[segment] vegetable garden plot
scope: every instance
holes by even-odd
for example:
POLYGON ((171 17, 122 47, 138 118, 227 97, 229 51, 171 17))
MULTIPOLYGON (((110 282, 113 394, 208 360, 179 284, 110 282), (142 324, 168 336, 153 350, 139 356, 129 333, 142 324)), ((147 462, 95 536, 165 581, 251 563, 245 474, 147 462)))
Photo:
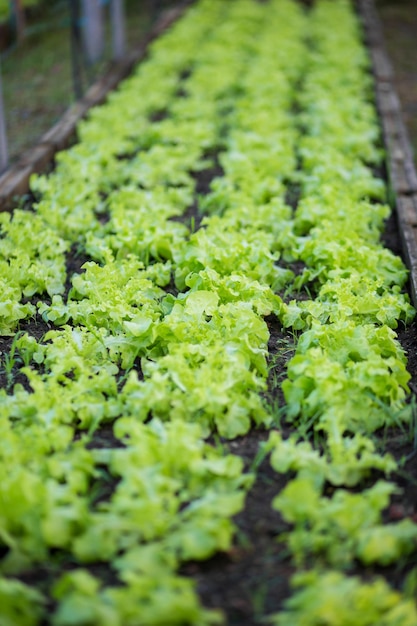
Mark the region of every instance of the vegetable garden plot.
POLYGON ((5 388, 0 395, 1 427, 0 536, 1 547, 0 614, 4 624, 166 625, 222 623, 221 609, 226 610, 228 623, 251 624, 270 613, 271 624, 415 625, 417 523, 410 517, 386 524, 385 512, 395 494, 398 463, 381 448, 394 429, 408 431, 415 419, 409 399, 406 359, 394 329, 413 320, 414 312, 403 289, 408 275, 401 261, 379 243, 387 214, 385 182, 372 174, 383 158, 368 66, 356 19, 348 2, 319 0, 309 13, 293 1, 203 0, 151 47, 147 61, 79 127, 80 143, 59 155, 54 173, 32 179, 33 207, 1 216, 2 303, 0 310, 5 388), (264 549, 269 588, 248 587, 252 606, 201 600, 210 574, 199 564, 219 553, 243 566, 251 550, 235 523, 250 534, 244 499, 253 507, 258 466, 269 453, 270 518, 264 549), (276 578, 291 575, 292 592, 276 578), (277 375, 287 361, 285 381, 277 375))

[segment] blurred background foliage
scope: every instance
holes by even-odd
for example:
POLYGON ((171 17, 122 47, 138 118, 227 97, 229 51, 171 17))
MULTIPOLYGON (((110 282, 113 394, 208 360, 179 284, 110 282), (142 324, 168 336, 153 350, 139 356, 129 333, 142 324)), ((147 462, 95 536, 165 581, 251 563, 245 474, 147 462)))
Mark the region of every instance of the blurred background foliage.
MULTIPOLYGON (((6 125, 10 162, 15 161, 21 152, 29 147, 60 118, 63 113, 75 100, 72 61, 70 0, 18 0, 24 3, 24 33, 17 33, 16 17, 8 0, 0 0, 0 15, 4 16, 0 28, 1 64, 6 125)), ((180 3, 172 0, 125 0, 127 51, 141 44, 161 12, 180 3)), ((105 43, 102 57, 97 63, 91 64, 87 60, 83 63, 81 80, 84 90, 108 68, 112 60, 112 46, 109 19, 109 3, 103 0, 105 24, 105 43)))

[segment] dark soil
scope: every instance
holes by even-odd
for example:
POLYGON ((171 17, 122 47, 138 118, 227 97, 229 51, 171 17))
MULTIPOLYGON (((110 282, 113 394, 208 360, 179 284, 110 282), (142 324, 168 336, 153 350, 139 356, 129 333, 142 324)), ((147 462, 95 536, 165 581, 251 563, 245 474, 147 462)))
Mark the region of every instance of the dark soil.
MULTIPOLYGON (((229 626, 247 626, 258 623, 268 613, 275 612, 281 608, 282 602, 289 594, 289 580, 294 572, 288 552, 284 544, 277 541, 277 535, 286 531, 288 527, 277 512, 272 509, 271 502, 277 493, 286 485, 288 478, 275 473, 266 458, 258 468, 255 482, 247 497, 244 511, 235 517, 235 522, 238 530, 234 547, 227 553, 218 555, 205 562, 191 562, 183 566, 182 573, 190 576, 196 581, 198 592, 205 606, 209 608, 221 608, 227 617, 226 622, 229 626)), ((230 451, 244 458, 246 467, 250 467, 259 450, 259 445, 269 437, 266 431, 261 430, 252 432, 245 436, 229 443, 230 451)))
POLYGON ((193 178, 195 182, 195 191, 193 203, 187 208, 185 212, 178 216, 172 216, 169 220, 184 223, 192 233, 202 227, 201 223, 204 216, 199 207, 199 196, 203 196, 209 194, 211 190, 211 184, 215 178, 224 176, 224 171, 218 160, 219 154, 217 150, 202 156, 203 160, 209 160, 210 165, 203 169, 191 172, 193 178))
POLYGON ((15 345, 15 338, 26 332, 39 342, 43 337, 53 326, 45 322, 39 315, 35 314, 33 318, 21 321, 19 325, 19 331, 16 335, 10 336, 0 336, 0 389, 4 389, 9 393, 13 393, 14 385, 21 384, 28 392, 32 391, 26 376, 21 370, 24 364, 22 359, 15 345))
POLYGON ((64 299, 66 299, 70 290, 72 286, 71 280, 74 274, 80 274, 84 273, 83 265, 87 262, 93 260, 85 254, 83 250, 79 248, 76 244, 73 244, 71 248, 67 254, 66 261, 66 268, 67 278, 66 282, 65 287, 64 299))
POLYGON ((289 206, 295 211, 298 205, 300 197, 301 191, 300 184, 291 182, 287 185, 285 199, 285 203, 289 206))

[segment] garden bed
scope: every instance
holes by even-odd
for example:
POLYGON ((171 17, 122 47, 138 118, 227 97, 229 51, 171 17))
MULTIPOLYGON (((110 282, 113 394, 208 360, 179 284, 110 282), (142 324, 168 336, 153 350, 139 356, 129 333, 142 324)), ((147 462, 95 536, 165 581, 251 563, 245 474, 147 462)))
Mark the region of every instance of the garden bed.
POLYGON ((358 22, 347 3, 318 1, 310 7, 284 0, 230 3, 202 0, 150 47, 149 55, 122 87, 79 125, 79 143, 58 155, 51 175, 34 177, 24 207, 2 217, 2 392, 0 396, 2 456, 0 538, 0 614, 5 624, 148 626, 261 623, 267 615, 275 625, 414 625, 417 619, 416 412, 410 389, 417 383, 416 336, 396 222, 389 214, 380 127, 373 103, 373 88, 358 22), (410 354, 407 374, 404 349, 410 354))

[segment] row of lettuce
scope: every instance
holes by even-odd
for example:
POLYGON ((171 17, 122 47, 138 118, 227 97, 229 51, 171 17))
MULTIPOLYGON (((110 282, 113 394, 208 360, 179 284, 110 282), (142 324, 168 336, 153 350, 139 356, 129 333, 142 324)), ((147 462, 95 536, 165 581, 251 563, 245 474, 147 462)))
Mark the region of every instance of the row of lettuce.
POLYGON ((150 49, 150 55, 131 78, 79 127, 80 143, 58 156, 54 174, 31 181, 38 199, 33 212, 18 210, 2 217, 0 332, 16 337, 2 367, 20 362, 30 388, 18 384, 1 394, 0 567, 0 614, 5 624, 104 625, 221 624, 221 612, 203 609, 191 581, 177 574, 182 562, 205 558, 230 547, 234 535, 233 515, 241 510, 254 477, 244 472, 242 460, 204 442, 213 431, 231 439, 258 425, 273 429, 265 449, 276 472, 295 474, 272 504, 293 527, 286 540, 297 569, 294 594, 273 621, 278 625, 354 624, 415 625, 417 617, 416 603, 378 577, 368 583, 347 574, 355 563, 388 565, 417 551, 417 526, 409 519, 383 526, 381 519, 395 486, 382 477, 396 469, 394 459, 377 451, 371 433, 409 420, 406 360, 395 333, 398 322, 410 322, 414 313, 402 290, 407 277, 402 262, 378 243, 387 213, 384 184, 371 173, 382 158, 366 57, 349 3, 319 0, 308 18, 299 4, 289 1, 202 0, 150 49), (283 388, 294 436, 284 441, 260 395, 266 388, 269 333, 264 317, 272 314, 299 339, 283 388), (206 216, 196 232, 181 217, 196 201, 196 181, 215 164, 219 173, 208 194, 197 199, 206 216), (39 341, 30 333, 15 333, 28 319, 57 325, 39 341), (79 252, 90 258, 81 272, 67 277, 67 256, 79 252), (299 185, 302 194, 295 212, 284 202, 288 185, 299 185), (97 444, 96 433, 110 423, 115 437, 103 448, 97 444), (359 489, 376 472, 381 478, 370 489, 359 489), (314 432, 321 445, 317 450, 304 435, 314 432), (27 581, 41 570, 41 582, 34 588, 27 581), (289 268, 294 261, 305 268, 297 277, 289 268))
POLYGON ((382 181, 372 176, 371 164, 379 164, 378 133, 366 55, 360 40, 356 19, 345 3, 318 3, 311 22, 314 51, 310 58, 300 102, 305 133, 299 143, 302 168, 300 201, 295 216, 294 231, 301 236, 294 244, 307 267, 303 280, 315 280, 316 294, 314 301, 298 304, 301 334, 283 386, 288 406, 288 417, 302 432, 313 431, 326 441, 320 452, 296 436, 284 442, 279 434, 271 434, 272 464, 277 472, 295 471, 295 476, 275 499, 273 505, 293 527, 286 540, 297 566, 305 570, 313 562, 316 569, 298 574, 293 581, 298 590, 288 604, 287 612, 276 617, 276 625, 327 624, 413 624, 416 618, 415 591, 410 588, 410 600, 403 600, 378 577, 365 584, 358 578, 342 574, 360 565, 392 566, 416 551, 417 525, 408 518, 394 524, 382 524, 382 515, 397 487, 387 480, 375 480, 376 472, 389 474, 394 466, 392 458, 378 454, 371 433, 411 419, 411 408, 404 405, 408 378, 405 357, 393 331, 399 320, 410 321, 414 315, 401 292, 405 279, 403 264, 380 244, 380 235, 388 210, 383 204, 382 181), (371 474, 374 479, 359 490, 371 474))

